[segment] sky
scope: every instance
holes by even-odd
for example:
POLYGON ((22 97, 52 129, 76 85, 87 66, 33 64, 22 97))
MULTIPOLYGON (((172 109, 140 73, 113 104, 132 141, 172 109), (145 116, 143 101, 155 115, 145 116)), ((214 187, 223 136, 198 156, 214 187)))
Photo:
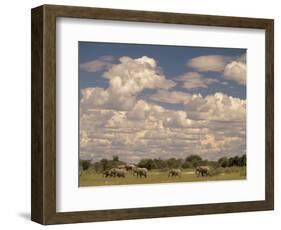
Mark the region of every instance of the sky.
POLYGON ((114 155, 127 162, 135 163, 144 158, 183 158, 192 154, 197 154, 206 159, 213 160, 226 156, 242 155, 246 153, 246 49, 151 45, 86 42, 79 42, 79 62, 80 138, 80 158, 95 161, 105 158, 109 159, 114 155))

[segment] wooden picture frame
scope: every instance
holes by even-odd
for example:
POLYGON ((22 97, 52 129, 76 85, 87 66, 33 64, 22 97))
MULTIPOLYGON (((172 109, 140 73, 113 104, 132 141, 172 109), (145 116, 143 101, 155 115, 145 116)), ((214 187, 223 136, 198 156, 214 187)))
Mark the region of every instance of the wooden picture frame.
POLYGON ((31 210, 31 220, 43 224, 58 224, 82 222, 102 221, 164 217, 209 214, 239 212, 266 210, 274 210, 274 73, 274 21, 269 19, 247 18, 201 15, 121 10, 83 7, 45 5, 32 9, 32 159, 32 180, 31 195, 32 199, 31 210), (266 36, 265 52, 266 80, 266 122, 265 179, 265 201, 257 201, 207 204, 138 208, 118 209, 94 211, 56 212, 56 21, 56 17, 65 17, 91 19, 116 20, 136 22, 162 23, 196 25, 224 27, 230 27, 264 29, 266 36))

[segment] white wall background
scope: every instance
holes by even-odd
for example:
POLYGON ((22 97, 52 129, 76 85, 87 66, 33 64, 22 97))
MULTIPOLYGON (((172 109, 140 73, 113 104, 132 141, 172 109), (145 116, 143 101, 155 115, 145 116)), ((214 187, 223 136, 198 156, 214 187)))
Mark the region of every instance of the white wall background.
POLYGON ((205 14, 273 18, 275 19, 275 115, 275 191, 275 211, 200 216, 154 219, 107 222, 51 226, 50 229, 61 229, 66 227, 70 229, 132 229, 174 229, 178 228, 191 229, 237 229, 241 228, 246 229, 263 228, 274 229, 280 224, 281 210, 281 200, 279 195, 281 191, 281 183, 280 179, 281 169, 278 162, 281 162, 280 151, 280 136, 281 126, 280 122, 281 108, 280 100, 281 96, 281 91, 277 88, 281 82, 279 77, 281 73, 280 62, 281 49, 279 41, 281 40, 281 18, 279 1, 273 0, 253 1, 237 0, 233 1, 215 0, 144 0, 140 1, 120 0, 81 0, 77 1, 63 0, 44 0, 22 1, 10 0, 1 2, 0 11, 0 26, 1 30, 0 41, 0 106, 1 110, 0 115, 0 176, 1 180, 0 199, 0 229, 43 229, 43 226, 34 223, 29 220, 30 216, 30 9, 41 4, 58 4, 142 10, 164 11, 205 14))

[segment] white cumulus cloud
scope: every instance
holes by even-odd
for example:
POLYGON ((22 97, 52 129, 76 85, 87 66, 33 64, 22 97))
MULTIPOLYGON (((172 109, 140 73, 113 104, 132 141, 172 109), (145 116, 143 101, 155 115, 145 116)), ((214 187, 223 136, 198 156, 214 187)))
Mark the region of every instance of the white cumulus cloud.
MULTIPOLYGON (((218 55, 206 55, 193 58, 187 62, 187 66, 192 68, 200 72, 217 72, 221 73, 225 80, 234 81, 241 85, 246 85, 246 54, 244 54, 237 58, 228 56, 218 55)), ((207 87, 208 83, 206 79, 204 84, 202 81, 202 76, 196 72, 192 72, 189 77, 190 84, 185 84, 186 88, 192 88, 195 84, 196 87, 196 82, 199 87, 207 87), (192 85, 192 80, 194 83, 192 85)), ((188 75, 184 78, 188 80, 188 75)), ((212 81, 208 84, 214 83, 212 81)), ((213 80, 215 79, 208 79, 213 80)))
POLYGON ((246 85, 246 64, 240 61, 234 61, 228 64, 227 64, 224 70, 224 78, 227 80, 231 80, 237 82, 237 83, 242 85, 246 85))
POLYGON ((187 89, 200 88, 207 88, 208 86, 208 85, 219 82, 219 80, 211 78, 203 77, 200 73, 196 72, 188 72, 183 75, 178 77, 177 80, 183 82, 183 87, 187 89))
POLYGON ((144 56, 143 57, 134 59, 129 57, 122 57, 119 59, 120 63, 112 66, 103 76, 108 79, 109 79, 110 87, 114 92, 121 94, 130 95, 138 93, 147 88, 154 89, 152 88, 168 89, 177 85, 171 80, 167 80, 163 74, 161 73, 160 69, 157 65, 156 61, 152 58, 144 56))
POLYGON ((82 97, 80 103, 81 108, 91 109, 96 108, 128 110, 134 106, 136 102, 136 95, 145 89, 168 89, 175 86, 176 83, 165 78, 165 77, 161 72, 154 59, 144 56, 143 57, 134 59, 127 57, 122 57, 119 59, 120 63, 111 66, 103 75, 104 78, 108 79, 109 83, 109 87, 106 89, 95 87, 97 88, 86 88, 81 90, 82 97))
POLYGON ((203 55, 205 56, 201 56, 193 58, 187 62, 187 66, 195 69, 202 72, 206 72, 210 71, 219 72, 223 71, 225 66, 229 61, 230 58, 226 56, 220 55, 203 55))

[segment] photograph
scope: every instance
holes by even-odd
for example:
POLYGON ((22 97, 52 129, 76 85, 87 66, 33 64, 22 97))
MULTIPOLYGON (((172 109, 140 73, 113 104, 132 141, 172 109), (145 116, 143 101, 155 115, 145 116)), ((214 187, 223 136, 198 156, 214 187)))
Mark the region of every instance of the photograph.
POLYGON ((141 44, 109 43, 80 41, 78 45, 79 51, 79 123, 79 186, 97 186, 166 183, 229 180, 246 180, 246 157, 247 153, 246 142, 246 58, 247 50, 239 48, 176 46, 141 44))

